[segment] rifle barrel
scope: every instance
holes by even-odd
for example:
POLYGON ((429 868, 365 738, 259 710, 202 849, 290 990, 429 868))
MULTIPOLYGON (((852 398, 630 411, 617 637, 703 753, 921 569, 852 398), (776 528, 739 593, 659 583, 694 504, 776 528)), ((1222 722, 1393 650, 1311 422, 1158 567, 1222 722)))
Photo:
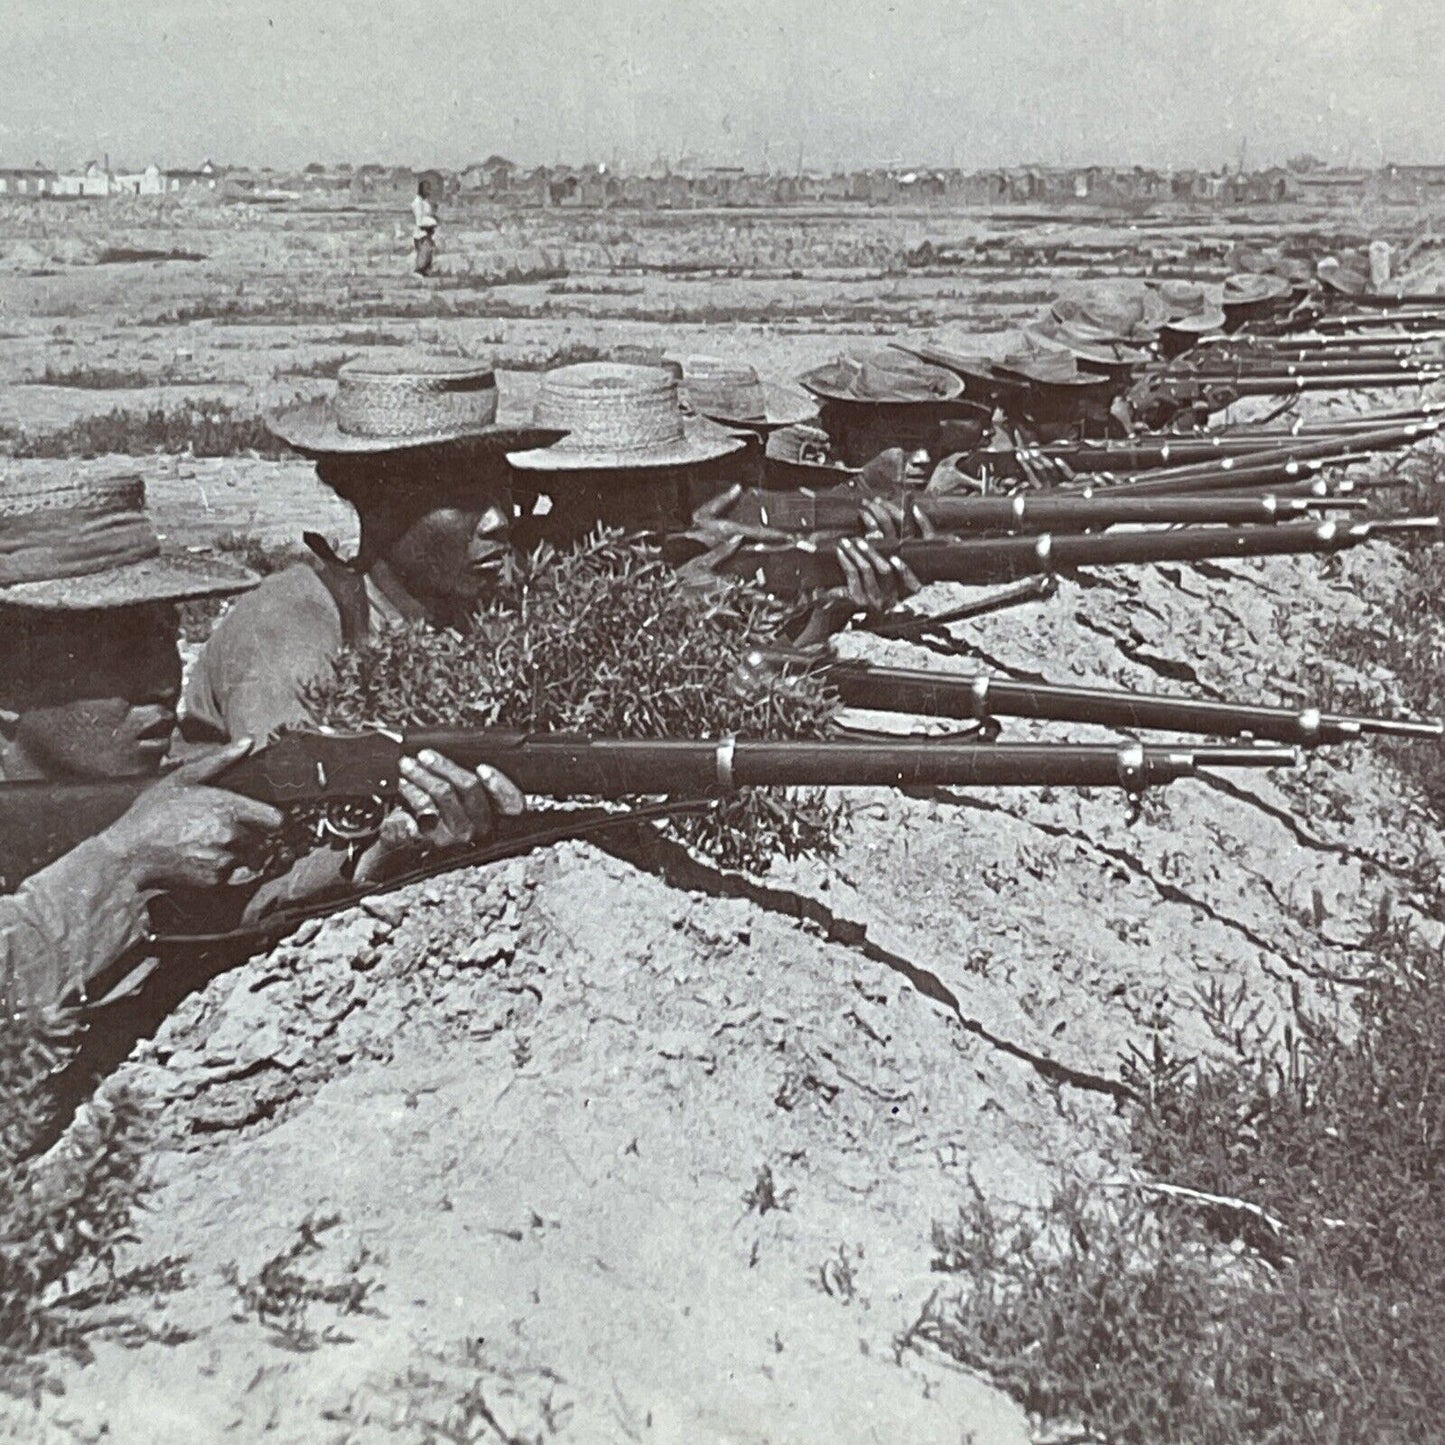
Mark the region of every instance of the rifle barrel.
POLYGON ((1347 742, 1366 734, 1445 739, 1445 723, 1435 720, 1375 719, 1321 713, 1317 708, 1303 710, 1018 681, 984 673, 968 674, 876 667, 861 663, 839 663, 826 668, 825 678, 847 705, 866 709, 969 720, 1009 716, 1036 720, 1086 723, 1124 730, 1153 729, 1224 736, 1247 736, 1306 747, 1347 742))
POLYGON ((526 792, 534 795, 619 797, 637 794, 691 796, 726 795, 741 787, 1080 786, 1122 786, 1132 790, 1190 775, 1201 767, 1263 768, 1295 764, 1295 751, 1287 748, 1149 748, 1083 744, 1002 744, 923 739, 864 741, 771 742, 722 739, 646 741, 522 734, 505 741, 483 739, 479 732, 430 730, 406 735, 408 751, 430 746, 466 768, 486 762, 502 770, 526 792))
MULTIPOLYGON (((898 555, 923 582, 953 582, 974 585, 992 584, 1081 567, 1177 562, 1336 552, 1385 536, 1439 532, 1437 516, 1357 523, 1284 523, 1273 527, 1186 526, 1173 529, 984 539, 937 538, 874 543, 880 552, 898 555)), ((832 546, 804 539, 792 545, 762 544, 742 548, 723 565, 732 575, 757 578, 774 593, 790 596, 843 583, 843 572, 832 546)))
MULTIPOLYGON (((1020 493, 1010 496, 937 496, 901 493, 882 498, 906 511, 911 508, 942 532, 1032 533, 1042 531, 1083 531, 1130 524, 1228 523, 1269 525, 1306 518, 1319 504, 1315 499, 1265 496, 1241 497, 1222 495, 1174 496, 1131 496, 1087 489, 1078 492, 1020 493)), ((742 493, 728 513, 729 521, 754 521, 777 530, 810 533, 862 534, 870 527, 860 510, 861 495, 850 492, 819 494, 796 492, 755 491, 742 493)))

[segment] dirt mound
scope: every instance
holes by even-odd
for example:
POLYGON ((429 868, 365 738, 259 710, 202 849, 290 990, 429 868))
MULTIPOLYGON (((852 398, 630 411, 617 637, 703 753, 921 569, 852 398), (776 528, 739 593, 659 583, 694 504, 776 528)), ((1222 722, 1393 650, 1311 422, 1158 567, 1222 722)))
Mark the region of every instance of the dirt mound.
MULTIPOLYGON (((1279 1028, 1299 1005, 1342 1009, 1384 912, 1412 907, 1400 861, 1424 826, 1367 748, 1318 755, 1297 779, 1189 782, 1147 800, 1136 819, 1117 795, 989 793, 867 799, 835 869, 780 869, 764 884, 722 875, 634 839, 605 854, 583 844, 416 887, 309 928, 190 996, 124 1070, 163 1097, 172 1145, 140 1252, 188 1254, 191 1285, 159 1306, 192 1343, 109 1353, 74 1379, 56 1415, 128 1440, 375 1438, 482 1398, 511 1438, 746 1440, 1024 1439, 1017 1412, 981 1384, 894 1344, 930 1294, 931 1231, 977 1186, 993 1201, 1032 1202, 1064 1177, 1116 1176, 1129 1168, 1116 1107, 1130 1059, 1221 1049, 1231 1027, 1279 1028), (304 1330, 350 1337, 297 1352, 221 1281, 226 1264, 251 1278, 311 1211, 342 1217, 317 1270, 364 1245, 379 1286, 356 1317, 308 1305, 304 1330)), ((1287 690, 1293 661, 1391 586, 1394 564, 1384 552, 1332 562, 1267 562, 1109 574, 968 630, 972 655, 1059 679, 1259 697, 1287 690)), ((875 642, 893 660, 955 668, 977 664, 875 642)))

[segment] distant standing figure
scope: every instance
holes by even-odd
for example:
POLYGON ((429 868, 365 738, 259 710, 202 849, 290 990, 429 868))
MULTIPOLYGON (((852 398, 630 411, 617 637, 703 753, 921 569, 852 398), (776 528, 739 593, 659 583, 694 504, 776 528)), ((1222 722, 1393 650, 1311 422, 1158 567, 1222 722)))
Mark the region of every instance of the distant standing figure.
POLYGON ((431 197, 431 188, 428 180, 424 179, 418 182, 417 193, 412 205, 414 220, 413 240, 414 250, 414 270, 417 275, 429 276, 435 257, 435 233, 438 221, 431 197))

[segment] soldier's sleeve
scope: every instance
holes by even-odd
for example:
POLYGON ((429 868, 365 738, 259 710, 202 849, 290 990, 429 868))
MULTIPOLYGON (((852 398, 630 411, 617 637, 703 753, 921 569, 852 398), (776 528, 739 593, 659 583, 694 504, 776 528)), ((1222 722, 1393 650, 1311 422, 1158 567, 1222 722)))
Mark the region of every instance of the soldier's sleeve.
POLYGON ((256 591, 238 600, 221 618, 191 672, 184 695, 182 728, 187 737, 199 740, 220 740, 247 737, 263 742, 282 727, 311 722, 304 699, 305 685, 325 675, 342 645, 341 623, 334 603, 310 568, 303 565, 269 577, 256 591))
POLYGON ((24 881, 14 893, 0 896, 0 1003, 11 1016, 52 1008, 68 1001, 85 1002, 87 981, 108 968, 146 935, 148 894, 136 886, 127 865, 99 837, 86 841, 24 881))

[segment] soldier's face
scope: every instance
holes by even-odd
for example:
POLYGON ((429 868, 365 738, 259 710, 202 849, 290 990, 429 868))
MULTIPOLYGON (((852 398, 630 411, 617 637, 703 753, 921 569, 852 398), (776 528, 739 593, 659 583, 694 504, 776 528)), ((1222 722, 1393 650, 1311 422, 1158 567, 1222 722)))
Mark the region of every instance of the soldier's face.
POLYGON ((472 485, 443 492, 407 526, 388 551, 388 560, 403 584, 414 595, 470 605, 490 595, 499 585, 511 555, 512 505, 510 495, 500 488, 482 489, 472 485))
POLYGON ((18 675, 6 688, 18 717, 13 726, 15 739, 46 776, 84 778, 143 776, 156 773, 170 745, 181 684, 177 609, 168 603, 147 605, 90 613, 62 614, 22 611, 7 615, 0 624, 15 631, 4 651, 21 665, 18 675))

